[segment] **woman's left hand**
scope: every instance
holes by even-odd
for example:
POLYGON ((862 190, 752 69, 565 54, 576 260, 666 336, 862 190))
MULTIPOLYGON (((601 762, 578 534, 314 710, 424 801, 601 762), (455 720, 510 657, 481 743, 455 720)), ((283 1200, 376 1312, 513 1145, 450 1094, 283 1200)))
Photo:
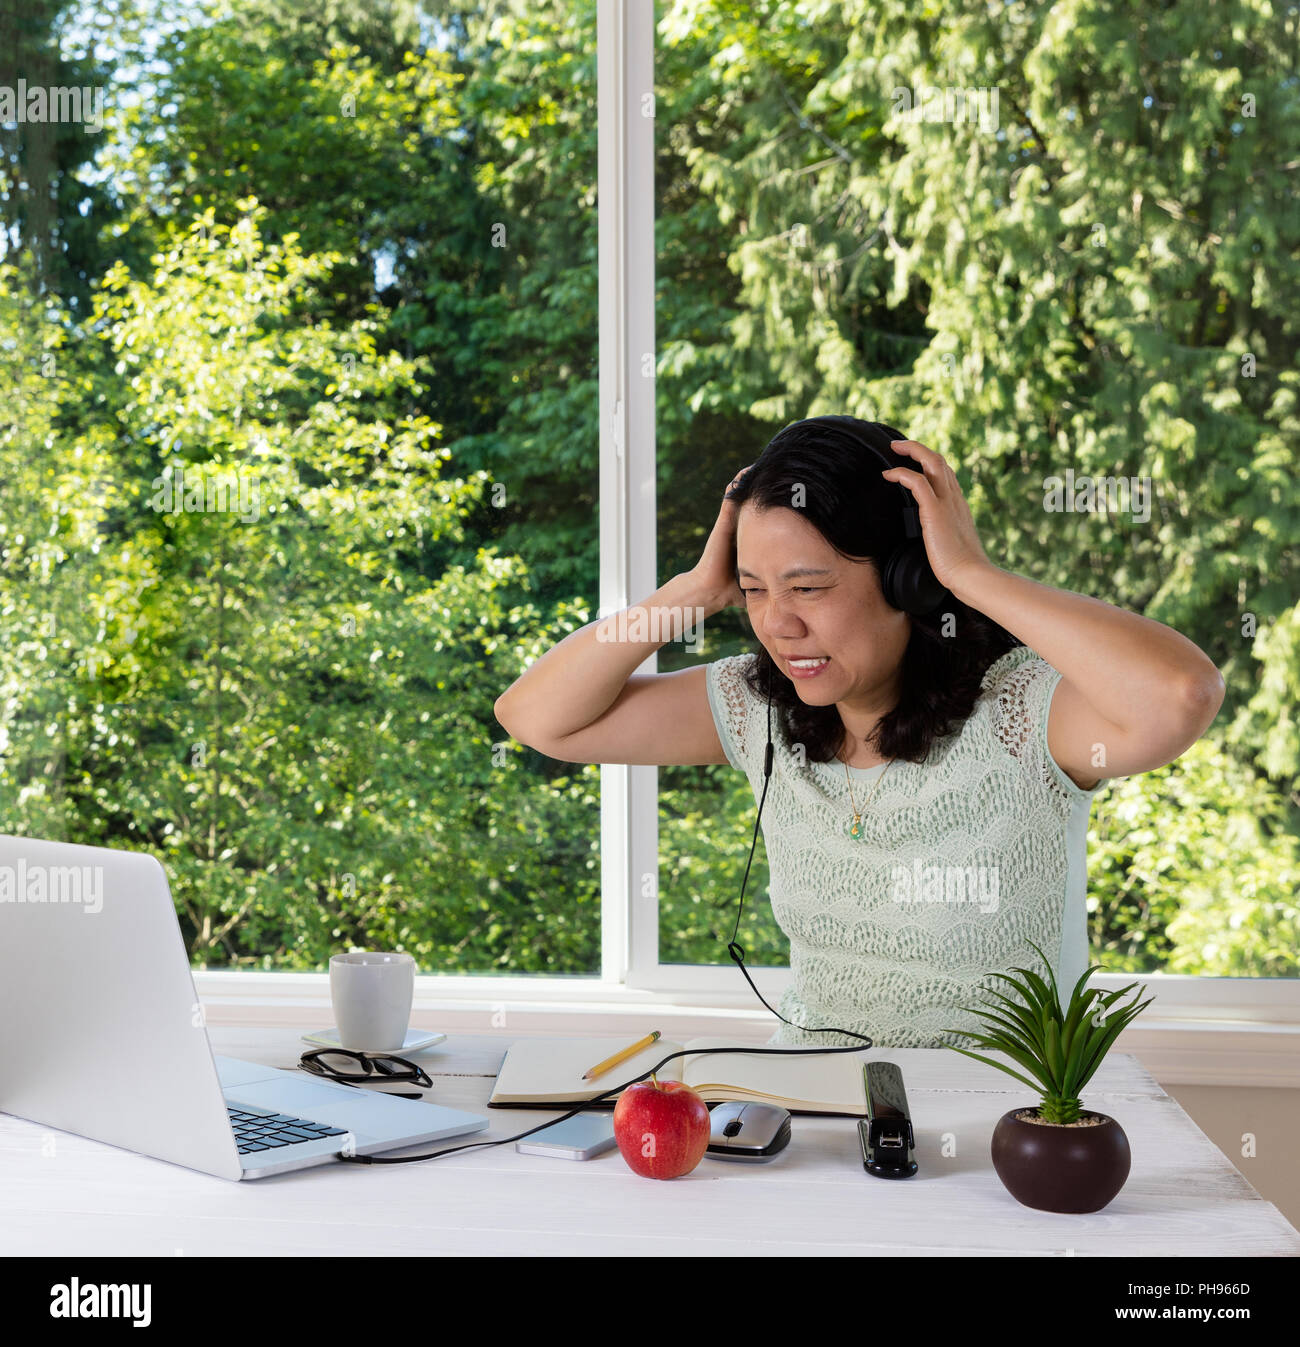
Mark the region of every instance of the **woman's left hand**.
POLYGON ((991 565, 980 543, 969 508, 953 471, 941 455, 916 441, 899 440, 890 442, 894 453, 915 459, 921 471, 898 467, 883 471, 882 476, 905 487, 916 501, 926 552, 937 579, 956 595, 962 577, 991 565))

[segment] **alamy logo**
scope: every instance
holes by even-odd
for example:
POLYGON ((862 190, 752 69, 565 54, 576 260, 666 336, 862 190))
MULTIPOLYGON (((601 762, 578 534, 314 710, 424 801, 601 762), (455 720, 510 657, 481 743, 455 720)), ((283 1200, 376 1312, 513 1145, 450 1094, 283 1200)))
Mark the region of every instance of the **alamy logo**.
POLYGON ((21 857, 16 866, 0 865, 0 903, 81 903, 87 913, 99 913, 103 904, 103 875, 101 866, 60 866, 30 865, 21 857))
POLYGON ((1108 514, 1131 512, 1135 523, 1148 523, 1151 517, 1152 481, 1151 477, 1096 477, 1089 475, 1076 475, 1071 467, 1063 476, 1048 476, 1043 482, 1045 512, 1098 512, 1108 514))
POLYGON ((963 88, 926 86, 913 89, 903 86, 892 88, 893 115, 904 123, 946 123, 956 125, 978 123, 983 133, 997 132, 999 124, 999 87, 963 88))
POLYGON ((180 466, 154 478, 151 484, 155 492, 149 501, 152 509, 161 513, 237 513, 242 522, 256 522, 260 517, 260 498, 259 479, 255 474, 237 472, 205 478, 193 473, 187 477, 184 467, 180 466))
POLYGON ((687 653, 699 653, 701 635, 705 612, 703 606, 687 607, 654 607, 649 609, 638 605, 618 612, 602 619, 596 629, 597 641, 604 643, 647 642, 665 643, 682 639, 687 653))
POLYGON ((891 871, 893 901, 901 903, 969 903, 977 906, 983 914, 998 910, 1000 883, 997 866, 924 865, 918 858, 911 867, 896 864, 891 871))
POLYGON ((151 1322, 151 1284, 83 1284, 75 1277, 68 1283, 55 1284, 51 1289, 50 1317, 57 1318, 125 1318, 133 1320, 133 1327, 148 1327, 151 1322))
POLYGON ((25 79, 19 79, 17 87, 0 85, 0 123, 54 123, 73 122, 86 124, 95 133, 103 128, 104 92, 103 86, 93 87, 29 85, 25 79))

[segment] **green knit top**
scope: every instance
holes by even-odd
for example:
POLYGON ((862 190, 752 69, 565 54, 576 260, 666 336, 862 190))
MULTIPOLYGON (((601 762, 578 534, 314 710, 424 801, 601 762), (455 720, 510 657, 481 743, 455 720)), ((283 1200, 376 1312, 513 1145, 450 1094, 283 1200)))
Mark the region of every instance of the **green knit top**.
MULTIPOLYGON (((785 1018, 808 1028, 831 1025, 871 1036, 876 1045, 899 1047, 971 1046, 969 1040, 947 1030, 979 1027, 976 1018, 959 1010, 989 998, 977 985, 991 972, 1042 966, 1025 938, 1037 943, 1052 963, 1064 1002, 1086 965, 1086 831, 1092 799, 1103 783, 1086 792, 1072 782, 1048 752, 1046 728, 1051 698, 1061 675, 1028 647, 1018 646, 989 666, 975 707, 959 730, 934 744, 926 761, 850 770, 858 808, 883 772, 885 776, 863 812, 860 839, 848 835, 853 815, 843 762, 807 763, 800 745, 790 744, 779 708, 772 711, 774 762, 761 824, 770 873, 769 895, 776 921, 789 940, 791 981, 776 1007, 785 1018)), ((753 656, 740 654, 707 665, 709 703, 728 761, 748 775, 756 802, 762 792, 767 706, 742 677, 753 656)), ((781 1023, 771 1044, 851 1046, 856 1040, 840 1034, 807 1034, 781 1023)))

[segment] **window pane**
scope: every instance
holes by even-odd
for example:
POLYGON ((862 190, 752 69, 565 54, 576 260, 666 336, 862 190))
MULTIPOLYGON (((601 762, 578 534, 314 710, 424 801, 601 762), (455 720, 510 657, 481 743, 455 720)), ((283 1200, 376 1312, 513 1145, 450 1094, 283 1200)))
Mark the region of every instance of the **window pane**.
POLYGON ((574 28, 566 6, 531 7, 493 27, 472 5, 445 6, 423 27, 403 9, 319 16, 316 6, 252 3, 233 15, 120 30, 97 55, 85 24, 25 33, 18 74, 34 84, 74 66, 108 96, 102 134, 30 124, 5 131, 6 270, 0 273, 0 342, 14 417, 0 432, 5 510, 0 576, 7 634, 0 795, 8 831, 153 852, 167 865, 185 940, 196 966, 324 970, 331 952, 352 947, 408 950, 422 972, 597 974, 599 967, 599 770, 551 761, 509 740, 492 704, 537 653, 595 614, 598 588, 594 6, 574 28), (33 250, 30 275, 17 271, 18 243, 33 250), (51 219, 32 204, 59 202, 51 219))
MULTIPOLYGON (((1107 970, 1294 979, 1300 950, 1300 750, 1293 709, 1300 694, 1292 411, 1299 218, 1281 183, 1260 166, 1294 159, 1294 128, 1202 99, 1200 129, 1173 135, 1168 73, 1157 53, 1098 82, 1091 52, 1063 33, 1029 87, 962 88, 970 71, 1001 71, 1023 38, 1011 7, 934 64, 897 55, 931 49, 922 12, 864 26, 861 6, 752 6, 661 4, 656 32, 659 571, 662 580, 697 561, 728 481, 784 425, 808 416, 845 412, 897 426, 946 455, 956 469, 987 555, 1001 568, 1165 623, 1194 641, 1224 674, 1228 695, 1210 730, 1170 766, 1106 783, 1092 805, 1087 848, 1089 954, 1107 970), (1055 110, 1044 125, 1030 119, 1033 107, 1055 110)), ((661 772, 661 960, 728 964, 725 951, 753 821, 754 799, 741 773, 721 767, 661 772)), ((1261 85, 1283 107, 1286 26, 1261 17, 1248 38, 1227 42, 1207 24, 1180 54, 1211 87, 1261 85)), ((755 648, 741 616, 733 611, 709 622, 702 651, 664 648, 663 670, 755 648)), ((761 841, 746 897, 747 947, 783 963, 784 941, 770 924, 761 841)))
MULTIPOLYGON (((736 314, 737 283, 724 245, 734 241, 734 229, 721 224, 714 194, 701 189, 685 157, 694 145, 727 154, 735 133, 718 114, 727 94, 708 65, 703 40, 664 41, 665 16, 675 7, 658 4, 660 38, 656 53, 656 292, 658 506, 657 553, 660 582, 695 565, 719 511, 724 490, 737 471, 751 461, 770 432, 725 390, 734 372, 724 351, 727 321, 736 314)), ((738 902, 755 831, 756 802, 745 776, 728 765, 659 768, 659 938, 661 963, 733 965, 725 948, 735 932, 750 967, 786 966, 789 948, 773 917, 768 898, 768 871, 763 839, 759 833, 744 894, 743 916, 736 932, 738 902)), ((754 636, 742 611, 733 607, 706 621, 698 639, 666 644, 659 653, 659 670, 665 672, 755 649, 754 636)))

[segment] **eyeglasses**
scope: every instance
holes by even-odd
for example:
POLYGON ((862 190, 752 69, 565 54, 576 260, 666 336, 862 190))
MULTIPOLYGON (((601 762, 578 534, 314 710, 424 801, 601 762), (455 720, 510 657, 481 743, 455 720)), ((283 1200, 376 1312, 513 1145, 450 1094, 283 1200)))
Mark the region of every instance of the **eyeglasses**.
MULTIPOLYGON (((298 1064, 300 1068, 344 1084, 357 1085, 364 1082, 379 1083, 411 1081, 422 1087, 432 1088, 432 1080, 418 1064, 396 1056, 367 1054, 347 1049, 320 1049, 303 1054, 298 1064)), ((400 1097, 419 1098, 419 1095, 411 1094, 400 1097)))

